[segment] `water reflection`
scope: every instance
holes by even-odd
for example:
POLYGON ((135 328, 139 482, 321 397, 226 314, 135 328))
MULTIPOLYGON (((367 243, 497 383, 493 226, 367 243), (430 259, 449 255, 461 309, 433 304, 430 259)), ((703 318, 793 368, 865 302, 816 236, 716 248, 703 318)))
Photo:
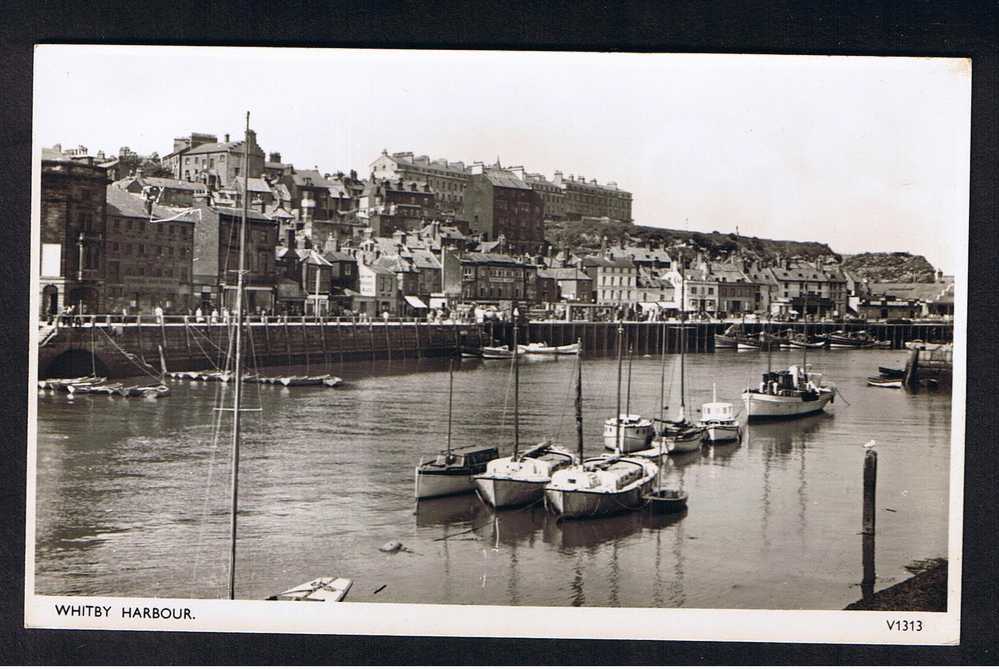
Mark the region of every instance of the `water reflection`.
MULTIPOLYGON (((495 513, 472 495, 425 501, 416 507, 412 498, 412 467, 421 454, 435 450, 446 441, 447 361, 435 358, 333 364, 333 372, 349 381, 337 390, 248 387, 247 398, 265 411, 246 417, 246 466, 241 472, 241 596, 259 597, 332 570, 356 579, 355 601, 577 605, 750 607, 774 605, 772 588, 733 585, 781 582, 780 604, 795 608, 839 608, 857 597, 857 551, 831 551, 829 545, 856 537, 859 500, 843 491, 859 482, 861 445, 876 434, 883 466, 900 488, 884 490, 886 504, 898 510, 878 540, 880 578, 894 578, 909 561, 946 552, 950 396, 867 390, 862 378, 892 359, 870 351, 818 352, 808 359, 835 381, 852 404, 837 402, 827 415, 745 427, 742 440, 668 458, 663 469, 663 484, 691 492, 691 511, 680 517, 656 517, 639 513, 589 521, 556 523, 541 506, 495 513), (377 548, 393 538, 412 550, 383 559, 377 548), (389 584, 377 598, 362 583, 389 584), (734 569, 731 555, 745 556, 734 569)), ((158 402, 53 394, 39 398, 36 551, 36 584, 42 594, 211 596, 224 591, 227 532, 228 454, 225 429, 216 449, 212 442, 215 396, 232 392, 219 384, 175 382, 173 395, 158 402)), ((458 446, 495 440, 505 456, 511 444, 510 361, 465 360, 456 367, 454 441, 458 446)), ((521 436, 524 443, 558 435, 571 445, 574 433, 569 360, 538 360, 521 368, 521 436)), ((763 355, 688 355, 689 407, 709 400, 715 382, 720 400, 732 401, 765 362, 763 355)), ((602 423, 615 409, 616 359, 586 359, 584 374, 584 436, 587 455, 602 451, 602 423)), ((659 401, 659 359, 635 358, 631 409, 648 413, 659 401)), ((774 366, 793 361, 774 351, 774 366)))

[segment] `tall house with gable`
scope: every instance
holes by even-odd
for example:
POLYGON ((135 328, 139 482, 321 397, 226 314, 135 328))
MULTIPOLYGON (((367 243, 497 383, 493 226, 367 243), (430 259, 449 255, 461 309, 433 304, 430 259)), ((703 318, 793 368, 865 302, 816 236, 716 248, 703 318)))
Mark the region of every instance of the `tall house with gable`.
POLYGON ((464 217, 473 229, 481 234, 484 242, 494 241, 502 235, 510 247, 518 252, 539 253, 544 245, 544 205, 540 194, 509 170, 475 164, 472 169, 464 200, 464 217))
POLYGON ((214 135, 200 134, 192 134, 190 138, 179 138, 174 140, 174 150, 163 159, 163 164, 173 171, 176 178, 204 183, 209 189, 214 190, 232 185, 235 179, 242 176, 259 177, 265 174, 265 156, 256 139, 256 133, 251 129, 247 133, 248 142, 247 155, 248 164, 244 168, 244 140, 232 141, 227 133, 223 142, 218 142, 214 135))

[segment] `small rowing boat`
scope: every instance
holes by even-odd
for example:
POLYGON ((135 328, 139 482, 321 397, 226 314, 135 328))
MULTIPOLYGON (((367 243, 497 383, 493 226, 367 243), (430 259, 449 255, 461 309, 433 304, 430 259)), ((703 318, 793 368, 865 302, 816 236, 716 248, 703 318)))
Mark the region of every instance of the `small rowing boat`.
POLYGON ((895 378, 875 377, 868 377, 866 380, 867 385, 882 388, 902 389, 903 380, 895 378))
POLYGON ((579 343, 560 346, 549 346, 545 343, 531 343, 518 346, 518 353, 523 354, 546 355, 575 355, 579 353, 579 343))
POLYGON ((340 577, 321 577, 267 598, 268 601, 283 601, 312 602, 329 604, 343 601, 352 585, 352 579, 340 577))

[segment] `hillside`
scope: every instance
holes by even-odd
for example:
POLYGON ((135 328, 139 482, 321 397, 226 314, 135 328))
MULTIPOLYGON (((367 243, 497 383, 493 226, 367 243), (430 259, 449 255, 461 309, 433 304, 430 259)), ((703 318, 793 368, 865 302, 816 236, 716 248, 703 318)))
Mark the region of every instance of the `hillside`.
POLYGON ((922 255, 913 255, 907 252, 894 252, 892 253, 865 253, 843 257, 843 268, 861 279, 865 278, 872 282, 933 282, 935 278, 935 269, 922 255))
POLYGON ((823 243, 764 239, 714 232, 710 233, 630 225, 625 223, 590 221, 580 222, 548 221, 546 225, 545 238, 557 248, 562 249, 567 247, 578 253, 593 253, 600 249, 603 236, 612 245, 623 239, 630 244, 644 244, 647 240, 657 244, 664 242, 669 245, 687 242, 706 250, 713 256, 738 250, 751 257, 772 258, 778 255, 812 258, 821 255, 835 255, 828 245, 823 243))

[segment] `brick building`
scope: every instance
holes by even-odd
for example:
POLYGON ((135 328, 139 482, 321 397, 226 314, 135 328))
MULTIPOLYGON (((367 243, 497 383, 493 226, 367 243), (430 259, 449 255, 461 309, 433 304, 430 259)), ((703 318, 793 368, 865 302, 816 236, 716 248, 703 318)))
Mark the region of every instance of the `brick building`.
POLYGON ((194 230, 198 215, 190 210, 165 207, 155 204, 153 199, 135 195, 112 184, 106 188, 106 230, 104 242, 105 268, 104 296, 102 310, 118 314, 124 309, 132 313, 152 313, 158 306, 168 313, 183 312, 197 307, 192 298, 192 269, 194 230))
MULTIPOLYGON (((204 310, 223 307, 234 308, 236 274, 239 264, 239 231, 242 213, 241 209, 201 206, 196 211, 192 268, 193 300, 204 310)), ((274 252, 278 239, 277 225, 269 215, 250 209, 247 214, 246 245, 244 285, 246 289, 245 307, 248 313, 274 309, 273 296, 275 272, 274 252)))
POLYGON ((501 302, 520 302, 533 303, 537 301, 537 267, 503 254, 485 253, 469 253, 461 258, 462 280, 461 298, 470 302, 497 304, 501 302))
POLYGON ((105 169, 90 161, 75 161, 55 150, 43 149, 41 173, 40 284, 40 306, 42 316, 58 313, 68 306, 73 306, 77 313, 94 313, 102 308, 101 298, 104 273, 104 246, 107 174, 105 169))
POLYGON ((539 253, 544 246, 544 205, 540 194, 509 170, 475 165, 464 196, 464 218, 468 220, 473 230, 480 233, 484 242, 494 241, 502 235, 506 240, 510 248, 518 252, 539 253))
POLYGON ((450 162, 445 159, 431 159, 425 155, 415 156, 410 152, 389 153, 384 149, 381 155, 370 164, 371 180, 384 180, 424 183, 434 195, 441 212, 461 212, 465 189, 468 183, 468 171, 463 162, 450 162))
POLYGON ((564 178, 563 173, 556 171, 553 183, 564 191, 564 218, 575 220, 585 217, 606 217, 610 219, 625 222, 632 222, 632 194, 619 188, 615 182, 610 182, 605 185, 599 183, 594 179, 588 181, 582 176, 577 177, 570 175, 568 179, 564 178))
POLYGON ((163 158, 162 163, 179 179, 204 183, 209 189, 214 190, 231 185, 236 177, 245 176, 244 170, 252 177, 259 177, 265 174, 264 165, 264 153, 257 143, 256 134, 253 130, 248 130, 247 135, 249 145, 248 154, 248 165, 244 169, 244 140, 230 141, 228 133, 222 142, 218 142, 216 136, 203 134, 192 134, 190 138, 179 138, 174 140, 174 151, 163 158))

